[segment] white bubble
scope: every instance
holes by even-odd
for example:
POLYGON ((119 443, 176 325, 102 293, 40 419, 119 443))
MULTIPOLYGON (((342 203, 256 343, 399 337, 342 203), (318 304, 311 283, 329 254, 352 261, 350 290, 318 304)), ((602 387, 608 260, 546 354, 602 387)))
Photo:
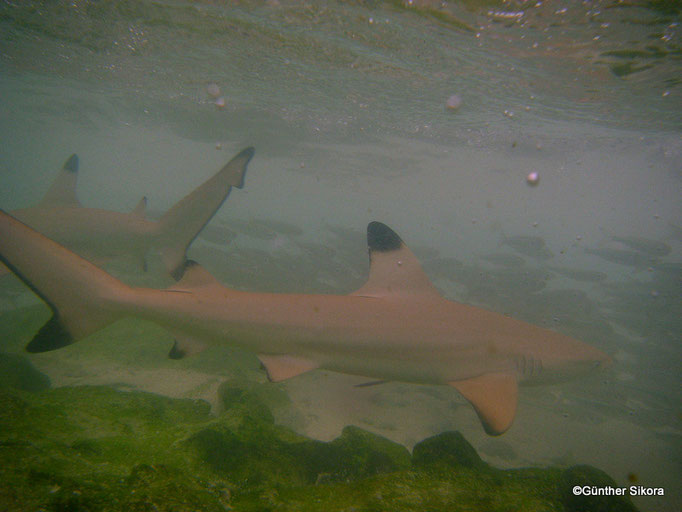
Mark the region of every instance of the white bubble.
POLYGON ((216 83, 211 83, 206 86, 206 91, 209 96, 213 98, 217 98, 221 95, 221 91, 219 87, 216 83))
POLYGON ((526 180, 528 185, 531 186, 536 186, 539 182, 539 174, 536 172, 532 172, 527 175, 526 180))
POLYGON ((446 102, 446 108, 450 110, 456 110, 461 106, 462 100, 460 96, 456 94, 454 94, 449 97, 446 102))
POLYGON ((223 109, 226 105, 226 101, 224 97, 220 97, 216 99, 215 104, 218 109, 223 109))

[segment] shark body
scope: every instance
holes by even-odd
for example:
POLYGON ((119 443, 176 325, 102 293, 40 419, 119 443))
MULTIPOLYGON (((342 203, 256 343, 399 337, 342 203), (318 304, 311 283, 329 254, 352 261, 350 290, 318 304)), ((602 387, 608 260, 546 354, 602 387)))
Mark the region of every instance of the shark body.
MULTIPOLYGON (((83 207, 77 197, 76 188, 79 160, 75 154, 68 158, 41 202, 33 207, 15 210, 10 214, 97 265, 121 256, 136 257, 146 269, 145 257, 152 248, 160 249, 167 271, 172 274, 180 270, 185 260, 186 249, 228 196, 232 186, 242 188, 246 167, 254 152, 253 148, 247 148, 236 156, 217 173, 176 204, 157 221, 148 220, 145 216, 146 198, 142 199, 130 214, 100 209, 83 207)), ((0 268, 0 275, 7 273, 6 269, 0 268)))
POLYGON ((397 234, 381 222, 370 222, 367 232, 371 268, 366 285, 350 295, 319 295, 256 293, 233 290, 222 285, 197 263, 186 262, 183 277, 172 288, 161 290, 130 287, 8 215, 0 211, 0 258, 53 309, 53 316, 26 347, 30 352, 41 352, 65 346, 123 317, 133 316, 155 322, 173 333, 177 339, 169 355, 175 359, 201 350, 210 343, 226 343, 256 353, 272 381, 281 381, 318 368, 377 379, 453 386, 473 405, 486 431, 495 436, 508 430, 516 414, 518 382, 553 382, 610 362, 608 355, 576 339, 499 314, 442 298, 422 270, 417 260, 397 234))

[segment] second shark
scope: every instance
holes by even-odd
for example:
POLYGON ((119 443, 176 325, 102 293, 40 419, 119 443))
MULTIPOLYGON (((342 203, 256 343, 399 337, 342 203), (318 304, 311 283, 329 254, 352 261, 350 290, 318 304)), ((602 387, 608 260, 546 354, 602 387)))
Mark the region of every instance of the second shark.
MULTIPOLYGON (((99 266, 112 258, 134 256, 146 268, 145 257, 152 248, 159 250, 168 273, 176 276, 181 272, 188 246, 213 216, 228 196, 232 187, 242 188, 247 166, 254 154, 254 149, 250 147, 240 152, 212 177, 178 202, 163 215, 158 222, 145 218, 146 198, 142 198, 137 207, 130 213, 83 207, 77 197, 76 190, 79 162, 77 155, 72 155, 66 162, 42 200, 37 206, 11 211, 13 216, 99 266)), ((5 266, 0 265, 0 276, 8 272, 5 266)))

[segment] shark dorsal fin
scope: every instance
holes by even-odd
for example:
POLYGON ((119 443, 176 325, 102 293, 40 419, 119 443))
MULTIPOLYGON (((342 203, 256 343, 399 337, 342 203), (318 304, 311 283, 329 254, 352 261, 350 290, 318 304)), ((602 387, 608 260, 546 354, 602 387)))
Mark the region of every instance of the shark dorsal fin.
POLYGON ((205 342, 192 336, 188 336, 183 333, 174 332, 175 339, 172 347, 167 356, 171 359, 182 359, 189 356, 195 355, 205 350, 207 346, 205 342))
POLYGON ((491 373, 468 379, 448 383, 457 389, 473 406, 486 431, 490 435, 499 435, 503 433, 511 426, 516 413, 518 388, 515 376, 504 373, 491 373))
POLYGON ((76 192, 76 187, 78 174, 79 160, 77 155, 73 154, 67 160, 40 203, 40 205, 45 207, 58 206, 65 206, 80 207, 76 192))
POLYGON ((147 198, 146 196, 143 196, 138 203, 132 212, 131 211, 132 215, 139 217, 143 219, 146 218, 147 198))
POLYGON ((170 291, 185 291, 205 287, 217 286, 223 288, 222 284, 202 266, 194 260, 187 260, 182 268, 182 272, 181 276, 175 285, 168 289, 170 291))
POLYGON ((376 221, 369 223, 367 229, 367 236, 370 264, 369 279, 361 288, 351 295, 378 297, 390 295, 413 295, 434 294, 438 296, 438 292, 422 269, 416 257, 393 230, 384 224, 376 221))
POLYGON ((318 368, 319 364, 313 361, 301 357, 286 355, 273 355, 259 354, 258 357, 267 372, 268 377, 271 382, 279 382, 296 376, 318 368))

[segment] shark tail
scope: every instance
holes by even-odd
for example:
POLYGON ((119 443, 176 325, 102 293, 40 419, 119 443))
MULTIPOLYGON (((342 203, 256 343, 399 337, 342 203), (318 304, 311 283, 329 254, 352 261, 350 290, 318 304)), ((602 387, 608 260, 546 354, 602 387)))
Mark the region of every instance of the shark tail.
POLYGON ((25 349, 30 352, 45 352, 66 346, 90 334, 123 317, 125 313, 120 301, 131 289, 116 279, 87 261, 0 210, 0 260, 6 265, 50 307, 53 313, 51 318, 39 331, 25 349))
POLYGON ((173 206, 159 221, 159 243, 163 260, 168 271, 176 280, 181 277, 186 257, 187 248, 198 234, 209 221, 228 196, 232 187, 242 188, 247 165, 255 153, 254 148, 250 147, 243 150, 222 168, 219 172, 173 206))

